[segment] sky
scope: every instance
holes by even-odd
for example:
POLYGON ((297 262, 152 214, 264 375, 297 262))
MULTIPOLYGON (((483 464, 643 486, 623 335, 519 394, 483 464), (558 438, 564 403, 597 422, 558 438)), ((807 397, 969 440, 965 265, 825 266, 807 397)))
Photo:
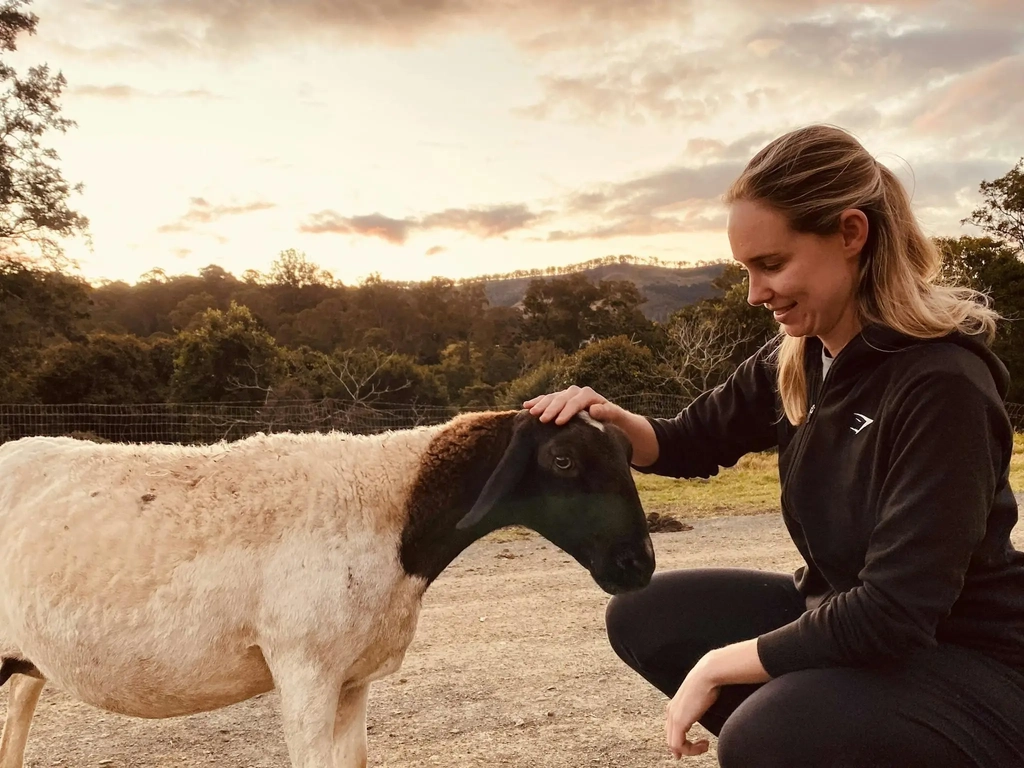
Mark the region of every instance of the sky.
POLYGON ((185 275, 215 263, 239 276, 247 269, 266 271, 282 250, 294 248, 350 285, 373 273, 395 281, 467 276, 568 264, 619 253, 684 262, 730 257, 721 196, 755 151, 782 133, 814 122, 849 129, 912 190, 915 209, 930 235, 978 234, 960 222, 979 201, 978 184, 1005 174, 1024 153, 1024 8, 1020 0, 837 2, 808 0, 218 0, 38 0, 29 7, 40 18, 36 36, 19 38, 19 50, 6 58, 20 70, 44 61, 68 79, 62 110, 78 126, 50 138, 68 180, 85 184, 72 206, 90 219, 91 244, 75 240, 66 247, 88 280, 135 280, 152 268, 185 275))

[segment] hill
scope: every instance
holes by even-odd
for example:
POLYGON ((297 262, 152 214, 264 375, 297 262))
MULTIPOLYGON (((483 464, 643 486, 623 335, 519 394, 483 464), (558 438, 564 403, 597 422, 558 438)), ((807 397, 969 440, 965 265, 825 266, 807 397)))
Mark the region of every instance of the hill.
MULTIPOLYGON (((604 280, 625 280, 634 283, 648 300, 640 307, 648 319, 663 322, 677 309, 715 295, 711 282, 723 272, 724 263, 705 264, 697 266, 665 266, 624 260, 590 266, 586 263, 560 269, 559 274, 581 272, 595 283, 604 280)), ((514 306, 522 300, 531 281, 535 279, 549 279, 554 276, 538 272, 524 276, 484 278, 485 288, 489 302, 494 306, 514 306)))

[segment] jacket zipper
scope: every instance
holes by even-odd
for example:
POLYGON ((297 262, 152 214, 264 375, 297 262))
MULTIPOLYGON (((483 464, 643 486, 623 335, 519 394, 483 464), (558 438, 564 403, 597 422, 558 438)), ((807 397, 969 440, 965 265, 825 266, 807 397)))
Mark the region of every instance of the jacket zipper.
MULTIPOLYGON (((783 481, 782 502, 783 510, 787 507, 785 502, 789 485, 789 481, 797 466, 804 450, 813 417, 817 409, 818 403, 822 401, 830 379, 825 375, 819 387, 813 402, 809 406, 807 416, 803 425, 803 431, 797 443, 789 468, 783 481)), ((838 356, 833 362, 828 372, 834 375, 834 369, 838 362, 838 356)))

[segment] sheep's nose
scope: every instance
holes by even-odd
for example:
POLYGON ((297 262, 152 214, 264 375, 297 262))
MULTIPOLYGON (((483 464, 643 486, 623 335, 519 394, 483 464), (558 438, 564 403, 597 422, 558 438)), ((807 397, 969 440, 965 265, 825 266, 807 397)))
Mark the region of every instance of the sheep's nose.
POLYGON ((616 564, 630 586, 635 587, 643 587, 648 583, 655 569, 655 562, 653 548, 649 542, 645 542, 643 550, 631 549, 620 551, 615 559, 616 564))

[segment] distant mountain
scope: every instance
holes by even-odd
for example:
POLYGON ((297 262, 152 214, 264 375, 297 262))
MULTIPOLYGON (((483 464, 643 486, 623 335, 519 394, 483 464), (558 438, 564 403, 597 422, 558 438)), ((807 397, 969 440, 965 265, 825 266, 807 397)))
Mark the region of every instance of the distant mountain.
POLYGON ((497 276, 483 278, 489 302, 494 306, 514 306, 521 302, 531 281, 535 279, 550 279, 559 275, 579 272, 588 276, 595 284, 602 280, 626 280, 634 283, 648 300, 640 307, 647 319, 664 322, 675 310, 716 294, 710 283, 723 272, 724 262, 695 266, 666 266, 644 263, 639 258, 592 265, 594 262, 560 268, 557 275, 538 273, 522 276, 497 276))

